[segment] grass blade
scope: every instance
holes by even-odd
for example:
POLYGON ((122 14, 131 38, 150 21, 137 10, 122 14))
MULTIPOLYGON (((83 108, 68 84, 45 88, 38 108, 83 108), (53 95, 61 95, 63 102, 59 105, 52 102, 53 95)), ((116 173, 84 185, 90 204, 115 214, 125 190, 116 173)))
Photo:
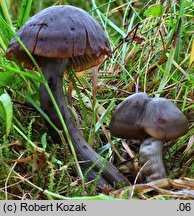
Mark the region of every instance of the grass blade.
POLYGON ((12 125, 13 112, 13 108, 10 96, 9 97, 8 93, 5 93, 0 96, 0 109, 1 117, 2 115, 5 121, 6 134, 6 138, 9 135, 12 125))
POLYGON ((31 10, 32 0, 22 0, 21 6, 20 7, 20 11, 18 19, 18 23, 17 24, 19 29, 29 18, 30 12, 31 10))

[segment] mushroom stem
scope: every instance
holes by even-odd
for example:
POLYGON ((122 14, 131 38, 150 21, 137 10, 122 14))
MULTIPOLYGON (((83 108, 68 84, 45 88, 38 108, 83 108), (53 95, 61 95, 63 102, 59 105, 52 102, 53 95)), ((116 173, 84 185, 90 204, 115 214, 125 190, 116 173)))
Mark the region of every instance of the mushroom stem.
POLYGON ((141 144, 140 149, 140 153, 139 151, 140 157, 140 164, 143 166, 145 163, 145 167, 142 169, 142 173, 144 177, 145 177, 147 182, 149 182, 160 179, 165 178, 166 178, 166 173, 165 168, 163 162, 162 154, 163 148, 163 142, 155 139, 156 138, 148 138, 141 144))
MULTIPOLYGON (((95 165, 91 171, 87 175, 88 180, 94 180, 97 176, 99 171, 104 167, 100 181, 98 183, 102 186, 105 184, 110 184, 112 185, 117 182, 122 182, 126 185, 129 185, 129 182, 127 180, 119 171, 114 165, 109 162, 105 162, 103 157, 99 156, 88 144, 83 137, 80 131, 77 127, 72 117, 66 102, 64 95, 62 78, 68 62, 68 59, 56 58, 52 59, 44 58, 44 62, 43 73, 56 100, 57 104, 66 124, 69 133, 77 155, 79 161, 84 161, 80 164, 84 170, 88 170, 94 163, 95 165)), ((43 83, 40 88, 40 99, 41 105, 46 114, 50 117, 51 121, 61 130, 64 130, 58 116, 46 89, 43 83)), ((61 141, 56 131, 49 125, 48 128, 53 139, 57 142, 61 141)))

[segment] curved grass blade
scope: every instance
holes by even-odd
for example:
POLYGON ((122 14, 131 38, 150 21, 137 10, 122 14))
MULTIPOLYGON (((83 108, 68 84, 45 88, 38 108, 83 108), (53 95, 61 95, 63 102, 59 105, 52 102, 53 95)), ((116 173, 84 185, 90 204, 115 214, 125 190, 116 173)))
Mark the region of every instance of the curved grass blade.
POLYGON ((3 93, 0 97, 0 111, 1 115, 3 118, 5 122, 6 134, 6 138, 9 134, 12 126, 13 110, 13 107, 10 96, 9 97, 8 93, 3 93))

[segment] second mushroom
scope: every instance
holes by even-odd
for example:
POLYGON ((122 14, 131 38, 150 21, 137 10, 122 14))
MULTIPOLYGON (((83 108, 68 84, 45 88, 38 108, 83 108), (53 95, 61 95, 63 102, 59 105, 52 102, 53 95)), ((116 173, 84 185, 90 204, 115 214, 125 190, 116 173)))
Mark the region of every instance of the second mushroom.
POLYGON ((130 139, 142 139, 145 141, 141 144, 140 151, 140 162, 142 166, 145 164, 143 168, 142 172, 148 182, 166 177, 166 172, 163 164, 162 153, 163 143, 170 140, 175 139, 187 133, 188 129, 188 120, 184 115, 170 100, 163 98, 151 98, 145 93, 137 93, 133 95, 128 97, 116 107, 115 111, 113 112, 110 124, 110 131, 113 136, 121 138, 130 139))

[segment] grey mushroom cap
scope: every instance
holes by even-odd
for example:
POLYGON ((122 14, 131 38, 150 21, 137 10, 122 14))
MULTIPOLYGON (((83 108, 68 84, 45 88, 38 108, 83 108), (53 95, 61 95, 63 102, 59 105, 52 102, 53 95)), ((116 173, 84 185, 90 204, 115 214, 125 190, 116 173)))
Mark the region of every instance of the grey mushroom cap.
POLYGON ((110 132, 112 136, 127 139, 142 139, 150 136, 156 139, 166 141, 170 140, 175 139, 187 133, 189 128, 188 127, 188 121, 184 114, 169 100, 164 98, 149 98, 146 93, 137 93, 128 97, 118 105, 112 115, 110 125, 110 132))
POLYGON ((153 98, 147 104, 146 108, 144 112, 141 124, 145 131, 151 136, 159 140, 163 140, 166 141, 170 140, 175 139, 187 133, 189 128, 188 127, 188 121, 184 114, 169 100, 165 98, 153 98))
MULTIPOLYGON (((41 58, 38 57, 59 58, 69 58, 69 66, 76 71, 80 71, 97 65, 102 61, 102 55, 110 55, 110 46, 109 41, 99 23, 86 12, 80 8, 64 5, 62 6, 52 6, 41 11, 37 14, 29 19, 16 33, 32 55, 34 55, 38 63, 41 58)), ((31 69, 33 65, 23 49, 15 38, 12 38, 8 47, 6 55, 8 59, 12 59, 11 53, 21 62, 24 62, 24 66, 31 69)))
POLYGON ((141 124, 142 118, 142 113, 144 112, 144 108, 147 103, 148 103, 149 99, 149 98, 146 93, 137 93, 128 97, 118 105, 116 107, 112 115, 110 125, 110 132, 112 136, 127 139, 137 139, 144 138, 149 136, 145 131, 141 124))

